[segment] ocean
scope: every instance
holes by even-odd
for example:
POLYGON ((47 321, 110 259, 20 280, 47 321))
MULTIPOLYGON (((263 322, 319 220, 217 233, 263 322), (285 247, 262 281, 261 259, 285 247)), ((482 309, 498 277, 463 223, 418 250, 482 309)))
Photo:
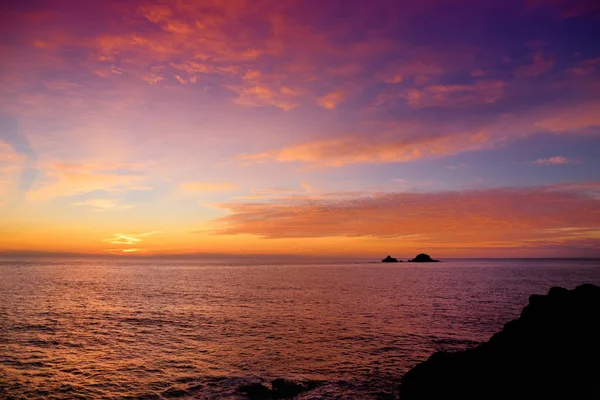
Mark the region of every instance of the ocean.
POLYGON ((531 294, 545 294, 553 285, 571 289, 582 283, 600 284, 600 260, 566 259, 456 259, 434 264, 385 264, 355 260, 245 261, 240 258, 229 260, 155 260, 145 259, 0 261, 0 398, 89 399, 123 398, 244 399, 238 388, 246 384, 284 378, 298 382, 313 381, 316 388, 300 395, 299 399, 396 399, 399 379, 409 369, 436 351, 464 349, 487 340, 507 322, 517 317, 531 294))

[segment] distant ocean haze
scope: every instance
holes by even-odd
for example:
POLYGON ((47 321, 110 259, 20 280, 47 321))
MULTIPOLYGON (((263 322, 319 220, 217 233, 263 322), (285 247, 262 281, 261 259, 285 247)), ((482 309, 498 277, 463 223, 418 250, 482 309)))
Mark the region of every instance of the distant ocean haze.
POLYGON ((291 263, 272 259, 247 263, 238 258, 214 260, 87 260, 1 261, 0 271, 0 397, 65 398, 80 397, 94 399, 124 397, 243 398, 238 388, 248 383, 283 378, 296 381, 311 380, 320 382, 310 395, 337 398, 373 399, 382 394, 394 397, 401 375, 436 350, 462 349, 488 339, 508 321, 518 316, 531 294, 545 294, 552 285, 572 288, 583 283, 600 284, 600 260, 548 259, 445 260, 435 264, 383 264, 379 262, 314 260, 291 263))

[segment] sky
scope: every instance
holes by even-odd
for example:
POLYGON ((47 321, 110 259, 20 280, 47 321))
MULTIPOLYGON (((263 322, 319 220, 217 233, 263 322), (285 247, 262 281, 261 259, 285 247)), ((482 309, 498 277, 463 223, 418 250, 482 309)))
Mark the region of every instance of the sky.
POLYGON ((600 3, 594 0, 228 0, 92 1, 58 0, 8 0, 0 9, 0 252, 47 252, 134 255, 187 254, 290 254, 327 256, 410 257, 424 251, 435 257, 600 257, 600 3))

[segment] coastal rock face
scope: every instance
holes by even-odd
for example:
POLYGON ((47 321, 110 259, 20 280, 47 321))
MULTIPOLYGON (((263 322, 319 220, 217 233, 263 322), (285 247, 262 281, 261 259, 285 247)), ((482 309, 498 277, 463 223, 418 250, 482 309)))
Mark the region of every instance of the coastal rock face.
POLYGON ((587 283, 572 290, 555 287, 546 296, 532 295, 527 306, 523 309, 520 318, 507 323, 501 332, 495 334, 488 342, 469 350, 454 353, 438 352, 408 372, 401 380, 400 395, 402 400, 447 399, 600 399, 600 287, 587 283))
POLYGON ((399 261, 397 259, 392 257, 389 254, 387 257, 382 260, 382 262, 390 262, 395 263, 399 261))
POLYGON ((439 262, 439 260, 432 259, 428 254, 420 253, 422 254, 418 254, 414 259, 409 260, 409 262, 439 262))

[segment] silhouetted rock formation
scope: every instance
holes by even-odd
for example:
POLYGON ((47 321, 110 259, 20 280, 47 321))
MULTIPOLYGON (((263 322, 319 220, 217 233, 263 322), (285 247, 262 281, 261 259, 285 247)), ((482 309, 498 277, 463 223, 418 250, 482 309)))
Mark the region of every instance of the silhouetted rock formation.
POLYGON ((422 254, 418 254, 414 259, 409 260, 409 262, 439 262, 439 260, 432 259, 428 254, 420 253, 422 254))
POLYGON ((524 308, 519 318, 508 323, 486 343, 472 349, 456 353, 436 352, 426 361, 413 368, 402 378, 400 392, 401 400, 455 399, 600 399, 600 287, 588 283, 571 290, 557 287, 551 288, 547 296, 533 295, 529 297, 529 305, 524 308))
POLYGON ((317 381, 308 381, 301 384, 281 378, 271 381, 271 388, 268 387, 260 383, 255 383, 243 386, 239 388, 240 392, 246 395, 248 399, 253 400, 289 399, 294 397, 304 392, 314 389, 321 384, 317 381))
POLYGON ((270 399, 272 394, 271 389, 267 387, 260 383, 254 383, 239 387, 239 391, 247 396, 247 398, 252 400, 257 399, 255 400, 264 399, 270 399))
POLYGON ((395 263, 399 261, 397 259, 392 257, 389 254, 387 257, 382 260, 382 262, 390 262, 395 263))

